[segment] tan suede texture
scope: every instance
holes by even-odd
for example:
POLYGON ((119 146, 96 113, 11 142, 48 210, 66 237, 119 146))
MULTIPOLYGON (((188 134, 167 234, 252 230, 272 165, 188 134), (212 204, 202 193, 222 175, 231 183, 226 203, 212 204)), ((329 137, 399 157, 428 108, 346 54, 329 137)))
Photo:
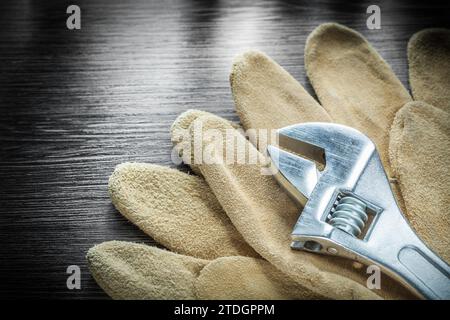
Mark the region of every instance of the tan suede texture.
POLYGON ((267 299, 283 300, 302 299, 326 299, 326 296, 317 294, 292 281, 268 262, 262 259, 249 258, 240 256, 242 257, 226 257, 217 259, 208 264, 202 271, 196 286, 197 297, 200 299, 218 299, 222 300, 233 299, 250 299, 254 300, 267 299))
MULTIPOLYGON (((344 26, 332 22, 321 25, 312 32, 308 38, 305 49, 305 65, 309 79, 322 105, 316 102, 302 86, 278 64, 261 52, 251 51, 237 56, 233 64, 230 80, 235 105, 245 130, 252 128, 261 128, 272 129, 303 122, 335 122, 353 127, 364 133, 375 142, 386 171, 390 179, 395 182, 396 180, 391 171, 388 154, 389 130, 396 112, 406 103, 412 100, 408 92, 402 85, 389 66, 360 34, 344 26)), ((396 183, 392 187, 400 207, 404 209, 403 199, 396 183)))
MULTIPOLYGON (((233 131, 233 127, 227 121, 212 115, 203 115, 194 120, 191 126, 191 142, 194 141, 194 128, 199 127, 198 122, 202 123, 201 127, 204 132, 211 130, 220 130, 223 134, 223 139, 213 141, 205 139, 201 149, 191 148, 192 151, 201 150, 209 150, 211 157, 215 159, 214 164, 200 164, 198 168, 236 228, 248 243, 264 258, 295 282, 300 283, 314 292, 335 299, 358 299, 377 298, 376 294, 365 287, 367 277, 364 269, 354 269, 350 260, 313 254, 300 251, 293 251, 290 247, 290 234, 301 210, 286 194, 271 176, 261 174, 261 168, 265 162, 261 153, 238 132, 232 137, 227 130, 233 131), (227 153, 224 149, 227 144, 221 141, 228 141, 230 146, 232 141, 237 141, 236 145, 246 145, 246 147, 234 150, 236 154, 243 153, 256 154, 255 158, 260 158, 260 163, 256 165, 232 163, 228 165, 222 157, 227 153)), ((384 290, 377 290, 377 294, 387 298, 404 297, 410 297, 405 290, 387 278, 383 278, 384 290)), ((187 112, 179 117, 187 117, 192 119, 192 115, 187 112)), ((183 153, 187 161, 192 158, 191 154, 183 153)))
POLYGON ((412 225, 428 245, 440 255, 446 262, 450 264, 450 213, 448 209, 450 204, 450 68, 450 29, 425 29, 412 36, 408 44, 409 80, 414 98, 423 102, 416 102, 408 104, 397 113, 390 135, 390 158, 395 174, 399 179, 406 207, 406 214, 412 225))
MULTIPOLYGON (((367 42, 361 35, 345 27, 335 24, 324 24, 316 29, 309 37, 305 51, 305 62, 310 80, 322 104, 332 116, 324 116, 321 106, 313 101, 297 82, 272 60, 260 52, 251 51, 238 56, 234 62, 231 77, 232 90, 238 114, 244 119, 243 124, 245 130, 255 126, 262 129, 267 122, 266 128, 275 128, 306 121, 328 121, 332 118, 336 122, 352 126, 367 134, 377 145, 387 172, 394 181, 400 180, 403 192, 408 198, 408 206, 406 211, 400 190, 396 184, 391 185, 402 210, 411 218, 410 222, 431 248, 441 254, 445 260, 448 255, 448 216, 446 212, 449 185, 446 180, 440 186, 431 182, 424 188, 419 187, 414 173, 409 178, 406 172, 398 169, 400 158, 388 158, 389 135, 392 122, 397 111, 406 103, 410 102, 411 98, 386 63, 367 42), (277 82, 290 83, 281 90, 277 89, 277 95, 298 98, 283 100, 275 94, 275 100, 283 102, 283 112, 278 112, 279 108, 276 103, 265 96, 277 82), (423 193, 428 191, 428 197, 419 197, 412 189, 423 193), (435 206, 428 214, 421 214, 429 205, 435 206), (252 114, 259 114, 255 121, 249 121, 252 114), (396 170, 391 170, 391 161, 395 161, 396 170), (296 114, 299 109, 301 116, 296 118, 296 114), (295 88, 293 93, 285 92, 295 88), (432 192, 436 187, 440 187, 438 191, 432 192), (428 201, 424 207, 424 198, 428 201)), ((421 97, 437 97, 448 94, 449 82, 448 69, 434 73, 433 65, 447 65, 450 60, 450 53, 448 49, 448 32, 439 29, 423 31, 410 40, 408 56, 416 58, 411 67, 411 84, 426 80, 431 83, 412 91, 421 97), (428 70, 428 59, 433 59, 432 66, 428 70), (424 87, 427 91, 426 95, 421 93, 424 87), (431 47, 440 47, 432 51, 431 47), (432 86, 436 91, 430 92, 432 86)), ((409 166, 423 166, 424 162, 419 158, 408 157, 404 154, 402 162, 412 161, 409 166)), ((439 168, 448 168, 448 164, 438 157, 439 168)), ((434 131, 438 140, 446 139, 442 132, 434 131)), ((415 128, 416 134, 429 128, 425 126, 415 128)), ((426 150, 419 144, 413 144, 416 149, 426 150)), ((396 140, 397 130, 392 135, 391 139, 396 140)), ((432 169, 419 171, 433 173, 432 169)))
MULTIPOLYGON (((367 276, 364 268, 343 259, 290 250, 290 234, 301 210, 281 189, 272 177, 260 174, 266 158, 238 132, 232 139, 240 140, 247 147, 240 151, 253 154, 262 163, 254 165, 228 164, 223 161, 223 145, 207 139, 200 139, 200 143, 219 164, 193 164, 195 124, 201 124, 204 130, 214 129, 222 132, 239 128, 227 121, 202 111, 191 110, 178 117, 171 130, 175 150, 198 176, 191 175, 155 165, 129 163, 118 166, 110 179, 110 195, 115 206, 123 215, 164 246, 176 253, 144 245, 112 241, 93 247, 87 255, 90 270, 101 287, 114 299, 313 299, 322 298, 343 299, 414 298, 411 294, 387 277, 382 278, 382 290, 370 290, 365 287, 367 276)), ((412 100, 386 63, 360 34, 337 24, 323 24, 310 35, 305 51, 305 62, 310 80, 322 105, 318 103, 282 68, 262 53, 251 51, 238 56, 234 61, 230 79, 235 104, 244 129, 271 129, 306 121, 334 121, 352 126, 364 132, 376 142, 388 174, 398 181, 407 209, 406 214, 415 229, 431 247, 448 261, 449 207, 449 154, 448 83, 448 70, 436 70, 449 61, 448 47, 440 48, 448 39, 448 31, 424 31, 414 36, 409 43, 410 82, 414 96, 430 103, 440 103, 439 107, 417 102, 407 103, 412 100), (444 43, 432 40, 444 37, 444 43)))
POLYGON ((190 257, 178 255, 161 249, 140 244, 116 241, 102 243, 88 250, 87 258, 90 270, 94 278, 103 290, 110 296, 115 299, 196 299, 195 283, 199 273, 208 261, 190 257))
POLYGON ((278 271, 269 263, 261 259, 239 256, 234 256, 219 258, 211 261, 178 254, 154 247, 141 244, 117 241, 104 242, 88 250, 87 258, 91 273, 96 281, 107 294, 114 299, 130 299, 134 300, 149 299, 179 299, 183 300, 200 299, 261 299, 296 299, 300 297, 308 299, 319 299, 324 297, 314 294, 291 281, 287 281, 285 275, 278 271))
POLYGON ((450 113, 422 102, 411 102, 400 110, 397 114, 391 130, 390 153, 393 169, 399 180, 407 210, 406 215, 412 226, 425 242, 429 246, 448 263, 450 263, 450 214, 449 210, 450 202, 450 113))
POLYGON ((109 181, 109 189, 111 200, 119 212, 158 242, 162 244, 167 248, 179 253, 205 259, 213 259, 224 256, 240 255, 258 257, 256 253, 244 240, 234 227, 208 186, 203 179, 169 168, 148 164, 126 163, 117 166, 109 181))
POLYGON ((415 100, 420 100, 449 112, 450 108, 450 30, 446 29, 426 29, 415 34, 410 40, 408 46, 409 77, 413 95, 415 100))
POLYGON ((244 129, 276 129, 300 122, 330 122, 331 119, 328 114, 289 73, 265 55, 257 51, 247 51, 234 59, 230 78, 230 82, 236 109, 244 129))
MULTIPOLYGON (((222 209, 209 187, 202 178, 161 166, 138 163, 125 163, 117 166, 109 181, 110 196, 114 205, 124 216, 165 247, 184 255, 177 255, 177 260, 173 262, 174 255, 141 245, 128 248, 125 242, 104 244, 93 248, 89 251, 88 258, 91 271, 99 285, 114 299, 322 299, 326 298, 292 281, 266 261, 259 259, 245 258, 244 256, 258 257, 257 253, 244 241, 222 209), (192 257, 210 259, 211 263, 202 272, 202 277, 196 275, 189 283, 184 282, 179 285, 195 287, 179 291, 177 288, 170 288, 170 282, 166 281, 155 282, 153 274, 158 278, 174 273, 174 278, 189 271, 178 268, 180 263, 191 265, 193 261, 200 263, 192 257), (123 281, 128 277, 136 277, 131 286, 123 289, 123 281), (157 258, 167 263, 164 267, 152 261, 157 258), (215 259, 229 255, 230 259, 215 259), (130 265, 131 271, 127 267, 127 261, 131 261, 130 265), (173 295, 175 289, 181 295, 173 295), (160 292, 156 294, 158 283, 160 292)), ((188 118, 191 122, 198 116, 209 115, 207 113, 194 110, 185 114, 186 118, 179 117, 173 127, 173 132, 180 132, 182 127, 189 128, 188 118)))
POLYGON ((312 32, 308 38, 305 50, 305 65, 309 79, 321 104, 328 112, 335 122, 353 127, 366 134, 376 145, 389 176, 390 172, 388 154, 389 130, 396 113, 404 104, 412 100, 409 94, 388 65, 365 39, 357 32, 341 25, 330 23, 321 25, 312 32))

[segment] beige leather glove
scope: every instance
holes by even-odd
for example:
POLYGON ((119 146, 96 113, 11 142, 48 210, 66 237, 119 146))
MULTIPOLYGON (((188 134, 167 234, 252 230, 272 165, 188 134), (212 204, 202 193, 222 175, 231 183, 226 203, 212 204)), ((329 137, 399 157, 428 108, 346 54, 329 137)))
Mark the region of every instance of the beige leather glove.
MULTIPOLYGON (((344 260, 291 251, 289 247, 291 229, 298 215, 298 209, 285 195, 271 177, 260 175, 259 166, 225 165, 201 165, 194 167, 206 180, 161 167, 141 164, 126 164, 118 167, 110 180, 111 197, 118 210, 166 247, 184 255, 176 254, 142 245, 113 242, 106 243, 89 250, 88 258, 93 275, 108 294, 115 298, 370 298, 377 297, 363 286, 365 282, 364 270, 355 270, 344 260), (247 242, 268 261, 258 259, 256 253, 245 243, 247 242), (237 229, 232 226, 221 207, 223 207, 237 229)), ((249 53, 236 60, 232 76, 233 93, 244 127, 277 128, 293 122, 330 120, 325 111, 283 70, 269 59, 258 53, 249 53), (265 98, 257 103, 250 103, 261 96, 265 98)), ((217 117, 196 111, 183 114, 173 126, 175 141, 179 143, 180 131, 192 133, 193 123, 202 123, 204 127, 224 130, 231 128, 229 123, 217 117)), ((428 146, 432 146, 443 141, 448 143, 448 129, 442 115, 430 110, 428 122, 433 123, 428 146), (431 116, 437 117, 445 124, 438 126, 431 116)), ((396 123, 398 141, 405 141, 405 129, 420 136, 423 129, 406 116, 414 114, 414 105, 411 111, 399 113, 396 123)), ((409 297, 404 291, 387 279, 383 279, 380 295, 386 297, 409 297)), ((338 26, 330 25, 321 27, 314 33, 344 31, 353 37, 355 33, 338 26)), ((414 167, 419 176, 427 177, 424 164, 416 161, 414 167)), ((414 163, 406 151, 398 163, 414 163)), ((410 150, 417 150, 416 140, 408 141, 410 150)), ((449 186, 448 173, 443 171, 443 184, 449 186)), ((403 180, 408 181, 399 170, 398 176, 403 190, 403 180)), ((366 55, 375 53, 357 45, 366 55)), ((435 195, 432 200, 440 204, 442 199, 435 195)), ((258 152, 248 143, 248 149, 254 153, 258 152)), ((183 150, 184 140, 178 147, 183 150)), ((375 70, 378 65, 369 63, 375 70)), ((343 37, 341 44, 348 39, 343 37)))
MULTIPOLYGON (((101 287, 113 298, 122 299, 282 299, 346 298, 375 299, 379 297, 363 286, 340 275, 321 270, 309 260, 299 261, 298 265, 308 271, 298 277, 302 282, 294 281, 262 258, 247 244, 228 218, 210 188, 202 178, 159 166, 129 163, 118 166, 110 179, 110 190, 112 201, 121 213, 160 243, 179 254, 144 245, 113 241, 100 244, 89 251, 87 257, 92 274, 101 287), (336 291, 333 295, 304 286, 303 281, 334 285, 336 291), (311 273, 317 278, 311 280, 311 273)), ((238 140, 255 156, 262 156, 228 121, 202 111, 188 111, 179 117, 173 126, 173 137, 179 137, 178 132, 183 134, 179 147, 183 151, 192 140, 194 124, 201 123, 207 131, 210 125, 213 130, 230 129, 238 140)), ((266 177, 263 183, 269 182, 271 187, 275 187, 274 196, 282 196, 277 200, 292 205, 291 212, 298 211, 270 177, 266 177)), ((222 148, 222 145, 212 145, 207 141, 201 141, 208 149, 222 148)), ((259 166, 245 166, 254 175, 259 166)), ((277 213, 273 218, 281 222, 285 219, 277 213)), ((310 255, 312 259, 321 260, 318 256, 310 255)), ((218 152, 212 156, 220 156, 226 154, 218 152)), ((190 158, 191 154, 185 153, 185 159, 190 158)), ((203 164, 195 168, 202 171, 203 164)), ((256 172, 257 179, 262 176, 256 172)))
POLYGON ((448 262, 450 258, 450 216, 447 208, 450 203, 449 188, 449 125, 447 120, 450 107, 450 31, 443 29, 430 29, 419 32, 411 38, 408 47, 408 55, 411 87, 416 101, 414 102, 388 65, 359 33, 337 24, 322 24, 308 38, 305 50, 305 64, 308 76, 322 105, 317 103, 287 72, 265 55, 257 52, 249 52, 241 56, 234 64, 231 81, 236 107, 244 128, 266 128, 270 120, 270 128, 278 128, 295 123, 311 121, 332 121, 353 127, 368 135, 376 144, 388 176, 395 182, 392 186, 397 196, 397 200, 414 228, 425 242, 448 262), (401 193, 396 182, 401 186, 401 193))

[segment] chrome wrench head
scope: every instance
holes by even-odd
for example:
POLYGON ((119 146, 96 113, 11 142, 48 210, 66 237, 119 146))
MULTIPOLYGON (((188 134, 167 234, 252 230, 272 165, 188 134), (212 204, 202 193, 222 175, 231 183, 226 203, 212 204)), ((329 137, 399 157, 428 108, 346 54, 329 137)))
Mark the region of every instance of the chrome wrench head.
POLYGON ((428 248, 415 234, 398 208, 375 146, 371 140, 359 131, 342 125, 327 123, 305 123, 278 129, 279 147, 273 145, 268 147, 269 154, 278 171, 276 178, 304 208, 292 232, 292 248, 320 253, 345 257, 368 264, 377 264, 386 273, 397 279, 419 296, 429 298, 450 298, 450 267, 428 248))

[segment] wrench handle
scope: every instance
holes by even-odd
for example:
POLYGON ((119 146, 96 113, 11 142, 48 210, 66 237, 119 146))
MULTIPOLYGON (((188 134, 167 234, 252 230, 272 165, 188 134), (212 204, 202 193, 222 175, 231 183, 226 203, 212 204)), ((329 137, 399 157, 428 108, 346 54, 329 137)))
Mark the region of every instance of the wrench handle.
POLYGON ((450 299, 450 277, 448 265, 433 252, 426 247, 421 249, 414 246, 404 246, 398 253, 398 261, 402 268, 405 281, 407 282, 425 298, 430 299, 450 299))

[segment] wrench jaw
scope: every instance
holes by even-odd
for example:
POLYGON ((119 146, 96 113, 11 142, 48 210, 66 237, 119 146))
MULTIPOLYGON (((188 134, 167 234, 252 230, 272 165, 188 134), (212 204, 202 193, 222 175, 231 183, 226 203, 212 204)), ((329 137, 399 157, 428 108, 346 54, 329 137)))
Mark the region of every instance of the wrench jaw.
MULTIPOLYGON (((301 156, 305 157, 325 166, 329 156, 334 156, 338 158, 343 162, 353 163, 360 155, 367 148, 374 150, 375 146, 369 138, 360 132, 352 128, 338 124, 330 123, 309 122, 300 124, 293 125, 279 129, 277 132, 279 136, 279 143, 281 147, 301 156)), ((331 163, 331 168, 335 165, 331 163)))
POLYGON ((294 200, 299 203, 302 207, 306 205, 309 197, 317 183, 320 176, 320 173, 313 161, 308 160, 289 152, 283 150, 273 145, 269 145, 267 150, 273 164, 276 168, 275 178, 294 200))
POLYGON ((298 203, 304 206, 308 200, 312 192, 326 167, 327 171, 332 173, 337 170, 343 170, 343 166, 350 164, 350 161, 342 161, 350 156, 356 157, 365 148, 369 145, 369 149, 374 149, 373 143, 368 138, 357 131, 351 128, 336 124, 326 123, 316 123, 312 122, 289 126, 277 130, 279 146, 269 145, 267 149, 269 155, 276 168, 275 178, 288 192, 298 203), (344 151, 350 155, 341 156, 344 151), (345 143, 336 143, 343 140, 345 143), (330 163, 326 164, 329 159, 330 163))

